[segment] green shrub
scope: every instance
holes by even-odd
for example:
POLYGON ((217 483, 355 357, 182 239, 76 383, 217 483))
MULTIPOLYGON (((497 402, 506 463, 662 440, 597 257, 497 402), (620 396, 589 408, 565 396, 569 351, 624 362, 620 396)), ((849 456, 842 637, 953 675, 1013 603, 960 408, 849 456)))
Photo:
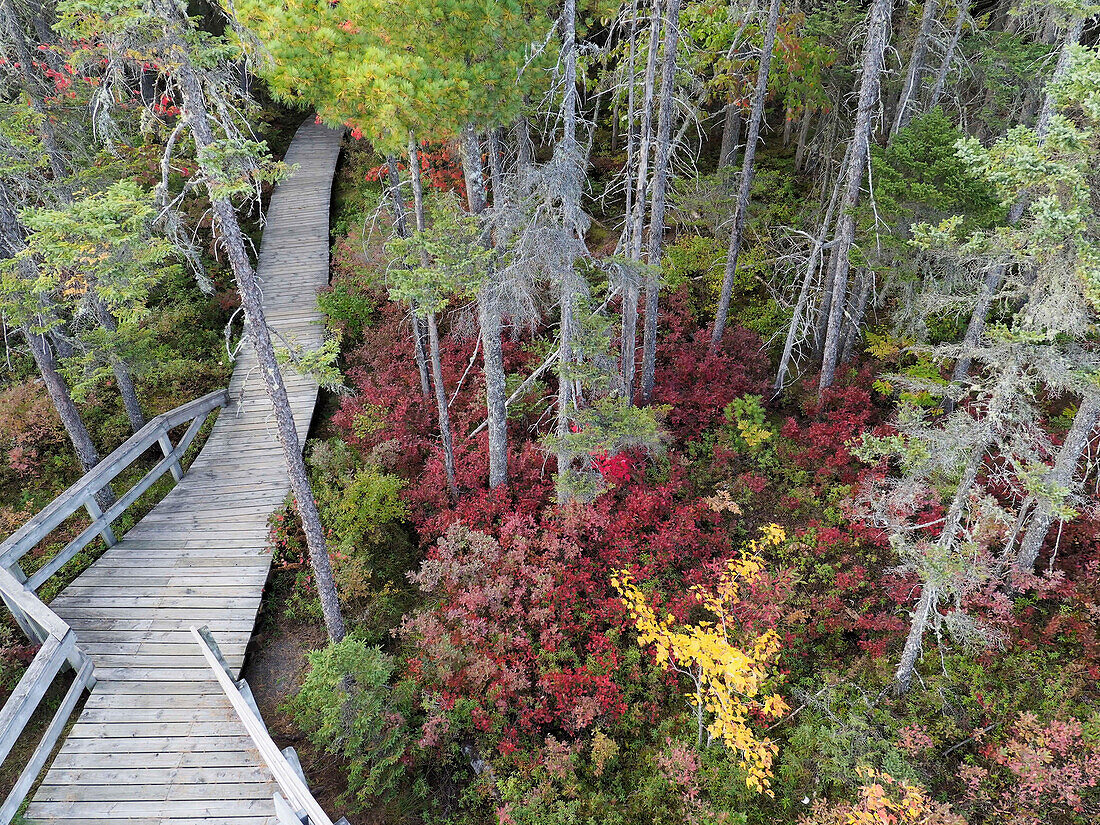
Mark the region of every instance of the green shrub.
POLYGON ((406 718, 413 701, 412 686, 405 682, 389 685, 395 669, 395 658, 368 644, 354 633, 338 643, 308 654, 310 669, 300 690, 288 703, 287 708, 315 746, 346 761, 348 780, 347 791, 340 804, 364 807, 373 800, 391 795, 400 789, 405 770, 401 760, 413 735, 406 718))

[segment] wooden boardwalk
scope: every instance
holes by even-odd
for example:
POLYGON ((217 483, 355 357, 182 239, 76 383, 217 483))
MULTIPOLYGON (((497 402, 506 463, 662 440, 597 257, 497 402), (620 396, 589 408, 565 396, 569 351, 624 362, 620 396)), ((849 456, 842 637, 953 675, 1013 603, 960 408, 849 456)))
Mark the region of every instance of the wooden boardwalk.
MULTIPOLYGON (((207 624, 235 674, 242 665, 270 565, 267 519, 289 491, 284 461, 254 350, 246 345, 237 358, 230 388, 231 403, 221 413, 204 448, 184 478, 160 504, 55 599, 50 607, 75 630, 78 645, 94 662, 97 683, 28 808, 26 821, 40 823, 218 823, 248 825, 275 822, 273 796, 277 787, 187 628, 207 624)), ((314 347, 321 339, 315 295, 328 279, 329 197, 341 134, 309 122, 300 128, 285 159, 301 168, 277 188, 271 199, 258 267, 269 325, 284 337, 314 347)), ((300 436, 304 439, 316 403, 317 384, 288 370, 284 374, 300 436)))

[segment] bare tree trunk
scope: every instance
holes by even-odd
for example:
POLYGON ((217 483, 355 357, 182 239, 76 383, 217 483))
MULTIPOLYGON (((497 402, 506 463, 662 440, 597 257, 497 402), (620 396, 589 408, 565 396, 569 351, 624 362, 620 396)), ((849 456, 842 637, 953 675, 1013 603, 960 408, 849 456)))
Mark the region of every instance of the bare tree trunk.
POLYGON ((631 217, 631 257, 636 260, 642 260, 643 230, 646 195, 649 179, 648 165, 652 147, 652 117, 655 88, 655 81, 661 25, 660 0, 653 0, 654 4, 651 16, 642 108, 641 137, 638 154, 638 171, 635 184, 634 213, 631 217))
MULTIPOLYGON (((406 238, 410 237, 406 206, 399 189, 400 181, 396 158, 391 154, 387 159, 389 185, 388 192, 394 211, 394 227, 399 237, 406 238)), ((416 305, 412 304, 410 327, 415 361, 417 365, 422 397, 427 401, 431 396, 431 389, 423 335, 416 305)), ((423 231, 423 200, 419 175, 417 169, 418 157, 415 140, 410 133, 409 150, 410 170, 412 174, 417 231, 423 231)))
MULTIPOLYGON (((1100 423, 1100 391, 1093 390, 1084 396, 1055 460, 1054 466, 1044 479, 1044 485, 1047 489, 1072 490, 1078 465, 1092 434, 1100 423)), ((1048 496, 1039 496, 1035 510, 1030 519, 1016 557, 1016 566, 1019 571, 1032 572, 1039 554, 1054 519, 1053 503, 1048 496)))
POLYGON ((649 239, 647 259, 651 269, 646 281, 641 400, 646 404, 650 403, 654 389, 660 279, 654 268, 659 267, 661 263, 671 151, 671 131, 675 97, 675 80, 679 31, 680 0, 666 0, 667 6, 665 17, 664 48, 658 122, 657 141, 650 209, 649 239))
MULTIPOLYGON (((483 367, 487 391, 486 395, 489 447, 489 488, 506 486, 508 478, 508 466, 507 412, 505 401, 506 376, 503 363, 502 344, 503 323, 499 292, 499 277, 494 266, 487 274, 477 295, 478 316, 482 346, 483 367)), ((481 161, 480 143, 472 126, 468 126, 463 132, 462 159, 467 189, 468 205, 472 214, 483 214, 486 206, 484 173, 481 161)))
MULTIPOLYGON (((574 456, 567 443, 575 401, 573 394, 574 370, 573 340, 576 323, 576 304, 579 292, 572 254, 568 255, 560 275, 560 341, 556 432, 557 438, 557 497, 560 504, 572 499, 570 476, 574 456)), ((566 0, 562 13, 562 52, 564 64, 562 115, 563 129, 560 149, 571 164, 579 164, 581 151, 576 133, 578 105, 577 83, 576 0, 566 0)), ((579 199, 561 204, 565 223, 563 229, 571 242, 581 236, 580 227, 571 223, 579 216, 580 206, 579 199)), ((563 182, 562 190, 579 196, 580 186, 583 170, 575 166, 566 173, 576 180, 563 182)))
POLYGON ((711 353, 716 351, 724 335, 740 251, 742 245, 755 169, 754 161, 766 100, 771 61, 779 14, 780 0, 771 0, 769 8, 769 18, 761 51, 749 125, 744 152, 739 191, 728 248, 727 259, 710 344, 711 353))
POLYGON ((721 146, 718 165, 719 170, 733 165, 735 161, 739 142, 742 120, 740 107, 732 102, 726 104, 725 108, 721 146))
POLYGON ((840 338, 850 265, 850 253, 855 237, 855 209, 858 202, 868 158, 874 111, 879 95, 883 57, 889 31, 891 0, 874 0, 869 15, 869 23, 864 47, 859 99, 852 139, 852 148, 838 224, 834 254, 836 261, 819 387, 823 390, 832 385, 839 354, 840 338))
MULTIPOLYGON (((107 352, 107 358, 111 366, 131 429, 135 433, 145 425, 146 419, 139 400, 129 364, 121 356, 114 352, 107 352)), ((108 308, 95 292, 94 284, 90 296, 99 325, 109 333, 116 333, 118 324, 108 308)))
MULTIPOLYGON (((837 176, 826 212, 812 246, 799 294, 791 319, 773 388, 777 395, 783 390, 798 333, 801 318, 807 304, 811 287, 820 262, 826 239, 829 232, 839 195, 844 166, 847 164, 848 154, 846 154, 841 169, 841 174, 837 176)), ((828 282, 828 273, 824 279, 828 282)))
POLYGON ((873 291, 875 276, 872 271, 865 269, 860 274, 860 287, 857 293, 853 296, 846 313, 848 317, 844 328, 843 343, 840 359, 841 364, 846 363, 851 357, 856 342, 859 338, 860 331, 870 297, 873 291))
POLYGON ((438 327, 435 313, 428 313, 426 318, 430 348, 431 368, 443 448, 445 473, 448 493, 453 504, 458 497, 455 475, 455 461, 446 392, 443 381, 439 345, 438 327))
POLYGON ((308 477, 295 422, 264 314, 262 291, 248 255, 246 243, 233 205, 227 196, 217 194, 219 187, 219 168, 214 164, 201 160, 216 144, 201 84, 191 61, 190 50, 179 30, 189 26, 172 3, 162 2, 157 4, 167 22, 165 33, 175 61, 173 73, 181 91, 184 116, 190 125, 211 198, 217 236, 228 257, 237 284, 248 326, 249 336, 254 346, 270 400, 297 510, 301 519, 327 631, 331 641, 338 642, 345 636, 345 626, 339 603, 323 528, 308 477))
POLYGON ((920 97, 919 91, 924 70, 928 44, 939 7, 938 0, 925 0, 920 25, 915 37, 906 75, 897 105, 896 114, 891 134, 895 134, 907 126, 911 119, 913 110, 920 97))
MULTIPOLYGON (((632 0, 629 50, 628 54, 627 145, 626 176, 624 190, 624 226, 620 245, 629 251, 633 249, 633 215, 634 175, 637 150, 637 136, 635 126, 636 49, 637 43, 638 0, 632 0)), ((620 340, 620 370, 623 381, 624 395, 628 404, 633 402, 636 356, 636 335, 638 300, 638 290, 633 278, 626 278, 623 282, 620 340)))
POLYGON ((785 148, 789 146, 792 138, 793 128, 793 112, 791 108, 787 107, 784 113, 784 125, 782 141, 782 146, 785 148))
MULTIPOLYGON (((99 463, 100 456, 83 421, 78 408, 70 393, 69 387, 57 370, 56 358, 46 337, 23 327, 22 331, 45 386, 77 456, 83 472, 87 473, 99 463)), ((95 497, 100 509, 105 511, 116 502, 116 498, 110 486, 106 486, 96 493, 95 497)))
POLYGON ((956 20, 952 35, 948 43, 929 98, 928 107, 933 108, 938 104, 946 87, 946 80, 956 56, 961 35, 968 14, 969 0, 959 0, 956 4, 956 20))
POLYGON ((920 655, 923 637, 937 598, 937 593, 934 586, 926 582, 922 586, 922 593, 912 615, 910 628, 895 677, 895 692, 900 696, 910 689, 917 661, 920 655))
POLYGON ((804 113, 800 123, 794 160, 796 171, 803 171, 803 167, 809 132, 809 129, 813 119, 813 112, 807 109, 804 113))

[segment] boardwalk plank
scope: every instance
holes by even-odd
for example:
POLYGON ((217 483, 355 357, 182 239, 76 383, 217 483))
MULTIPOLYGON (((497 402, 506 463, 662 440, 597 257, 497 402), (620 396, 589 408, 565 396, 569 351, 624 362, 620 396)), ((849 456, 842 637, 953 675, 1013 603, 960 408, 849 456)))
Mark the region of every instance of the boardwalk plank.
MULTIPOLYGON (((75 630, 78 643, 95 662, 97 683, 28 808, 26 820, 33 823, 160 825, 273 825, 275 783, 187 630, 192 625, 207 624, 233 668, 241 666, 272 559, 267 547, 268 517, 286 498, 289 486, 271 407, 254 352, 246 345, 238 355, 230 385, 231 404, 220 412, 206 444, 181 482, 133 529, 52 602, 52 607, 75 630)), ((272 197, 257 270, 263 286, 269 323, 285 337, 311 347, 323 341, 314 295, 328 279, 328 206, 340 135, 310 122, 301 127, 285 159, 299 170, 276 188, 272 197)), ((317 386, 310 377, 287 373, 285 379, 300 436, 305 437, 316 404, 317 386)))

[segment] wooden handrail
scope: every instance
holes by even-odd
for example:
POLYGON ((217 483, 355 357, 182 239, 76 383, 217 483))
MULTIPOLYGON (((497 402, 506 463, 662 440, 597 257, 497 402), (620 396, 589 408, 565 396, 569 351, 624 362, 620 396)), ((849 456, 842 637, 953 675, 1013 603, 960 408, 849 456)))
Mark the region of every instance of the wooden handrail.
POLYGON ((333 825, 332 821, 316 801, 306 785, 271 738, 266 725, 245 699, 237 682, 233 680, 220 656, 204 637, 203 630, 209 637, 209 631, 205 628, 201 631, 192 625, 190 630, 219 683, 287 800, 296 811, 301 811, 307 816, 309 825, 333 825))
MULTIPOLYGON (((125 496, 105 513, 99 513, 94 501, 96 495, 152 446, 166 440, 168 431, 185 422, 201 421, 215 409, 229 403, 228 391, 223 388, 155 417, 101 461, 80 479, 29 520, 0 545, 0 567, 9 568, 65 520, 84 506, 92 512, 94 531, 77 547, 77 551, 109 526, 138 496, 125 496), (121 508, 117 505, 126 501, 121 508)), ((142 493, 164 472, 174 467, 199 430, 196 426, 164 460, 138 484, 145 484, 142 493)))
POLYGON ((42 645, 0 712, 0 763, 6 758, 65 664, 71 665, 75 675, 71 685, 38 744, 0 808, 0 825, 6 825, 12 821, 56 745, 83 692, 95 684, 94 666, 88 656, 78 648, 72 628, 39 599, 34 591, 99 534, 113 542, 110 524, 130 506, 163 474, 171 470, 178 481, 182 474, 181 459, 212 411, 228 404, 228 391, 221 389, 155 417, 0 545, 0 596, 25 634, 42 645), (18 561, 41 540, 82 506, 88 509, 93 522, 38 571, 27 578, 18 561), (153 445, 159 443, 165 456, 105 512, 101 512, 93 497, 153 445), (190 425, 174 448, 167 434, 171 429, 189 421, 190 425))

